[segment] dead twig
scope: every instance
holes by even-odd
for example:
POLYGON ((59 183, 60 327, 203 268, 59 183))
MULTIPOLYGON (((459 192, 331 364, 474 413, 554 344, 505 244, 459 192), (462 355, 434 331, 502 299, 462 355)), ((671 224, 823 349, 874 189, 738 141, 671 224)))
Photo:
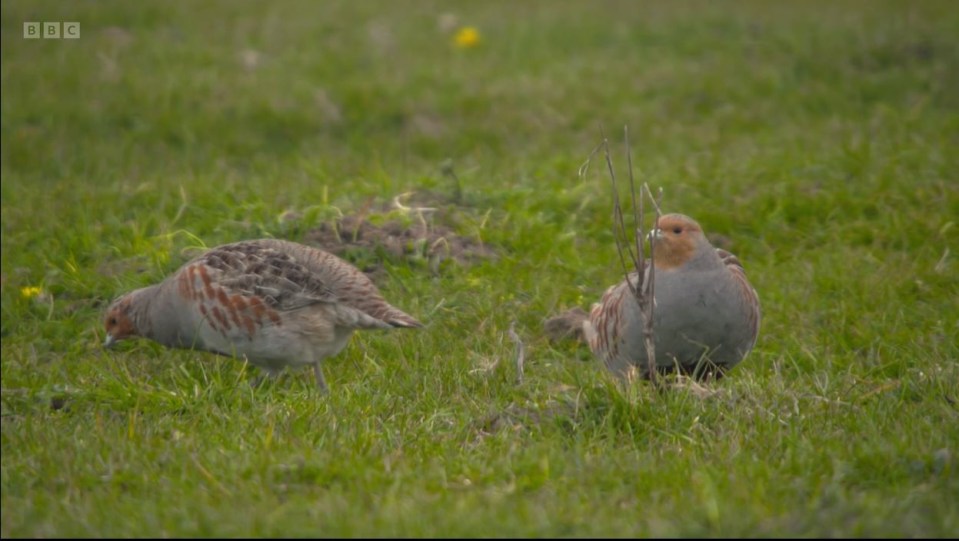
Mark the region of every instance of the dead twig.
POLYGON ((644 200, 648 197, 654 209, 655 214, 654 225, 651 234, 656 235, 656 225, 661 215, 659 203, 645 183, 637 196, 629 139, 628 128, 624 126, 624 140, 629 176, 629 185, 633 216, 632 240, 626 227, 618 187, 607 140, 604 133, 602 144, 610 176, 613 194, 613 231, 619 257, 628 287, 636 300, 643 315, 644 324, 643 335, 647 358, 648 377, 655 388, 659 388, 660 383, 657 377, 654 334, 653 330, 655 303, 655 268, 652 262, 654 255, 655 243, 651 241, 648 261, 645 255, 644 244, 647 234, 644 228, 645 218, 645 207, 644 200), (635 273, 635 284, 631 277, 635 273), (627 266, 627 256, 631 264, 627 266))
POLYGON ((603 130, 601 129, 603 141, 602 145, 606 162, 612 185, 613 199, 613 234, 624 275, 627 285, 631 292, 635 294, 635 289, 629 277, 630 272, 627 266, 624 251, 624 243, 625 245, 625 250, 634 266, 637 264, 635 255, 632 248, 632 243, 624 241, 624 238, 628 238, 623 217, 616 177, 609 150, 608 141, 603 130))

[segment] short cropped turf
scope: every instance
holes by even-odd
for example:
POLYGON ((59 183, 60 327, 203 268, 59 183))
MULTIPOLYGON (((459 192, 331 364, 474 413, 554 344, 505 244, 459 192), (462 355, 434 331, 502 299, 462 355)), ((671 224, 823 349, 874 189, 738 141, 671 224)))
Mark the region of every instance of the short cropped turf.
POLYGON ((956 537, 959 523, 959 5, 950 1, 891 2, 373 1, 11 1, 2 2, 2 32, 2 433, 0 534, 5 537, 280 536, 803 536, 956 537), (386 299, 426 323, 420 330, 358 333, 341 354, 323 363, 331 394, 317 394, 308 369, 253 387, 258 370, 236 359, 133 340, 104 351, 101 313, 118 294, 161 280, 203 247, 263 236, 310 242, 320 228, 357 215, 375 225, 394 221, 483 246, 481 256, 457 259, 440 239, 397 253, 374 247, 348 249, 343 255, 372 274, 386 299), (663 211, 690 214, 715 242, 739 255, 763 305, 761 333, 755 350, 723 380, 654 391, 647 383, 619 384, 579 344, 547 340, 542 322, 565 309, 588 306, 623 275, 612 234, 610 179, 600 155, 581 168, 605 132, 620 182, 627 178, 623 126, 628 126, 634 178, 662 191, 663 211), (24 22, 79 22, 78 39, 24 39, 24 22), (521 379, 512 328, 526 350, 521 379))

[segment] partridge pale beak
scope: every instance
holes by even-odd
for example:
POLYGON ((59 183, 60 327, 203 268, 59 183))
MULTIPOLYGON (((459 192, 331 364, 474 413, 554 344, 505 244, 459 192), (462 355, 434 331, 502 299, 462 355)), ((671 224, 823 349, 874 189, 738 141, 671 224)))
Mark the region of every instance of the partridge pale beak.
POLYGON ((113 335, 108 333, 104 342, 103 345, 104 348, 111 348, 117 341, 113 336, 113 335))
POLYGON ((661 229, 657 228, 651 229, 647 236, 650 241, 656 240, 660 240, 662 238, 662 234, 661 229))

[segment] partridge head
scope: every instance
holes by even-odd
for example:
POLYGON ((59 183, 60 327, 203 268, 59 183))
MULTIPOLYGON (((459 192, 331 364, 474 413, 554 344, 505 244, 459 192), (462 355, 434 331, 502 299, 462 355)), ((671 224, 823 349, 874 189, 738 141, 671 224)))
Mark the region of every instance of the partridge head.
POLYGON ((274 375, 286 367, 313 366, 317 385, 326 392, 327 388, 320 364, 322 360, 341 351, 355 330, 421 327, 421 322, 387 302, 369 278, 347 262, 325 251, 292 242, 274 239, 261 239, 228 244, 214 248, 187 263, 160 283, 127 293, 113 302, 105 314, 106 347, 130 337, 145 337, 172 348, 189 348, 240 357, 274 375))

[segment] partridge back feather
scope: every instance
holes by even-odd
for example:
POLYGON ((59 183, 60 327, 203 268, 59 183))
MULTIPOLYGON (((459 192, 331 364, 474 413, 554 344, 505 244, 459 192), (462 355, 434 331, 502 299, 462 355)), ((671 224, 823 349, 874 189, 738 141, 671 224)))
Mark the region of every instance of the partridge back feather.
POLYGON ((372 281, 363 273, 350 264, 334 255, 312 247, 276 239, 263 239, 224 245, 213 249, 187 264, 179 274, 184 293, 200 299, 211 299, 210 284, 217 284, 214 293, 219 301, 225 304, 223 297, 259 298, 276 311, 291 311, 318 303, 338 304, 355 309, 366 316, 355 322, 361 328, 420 327, 418 321, 385 301, 372 281))

